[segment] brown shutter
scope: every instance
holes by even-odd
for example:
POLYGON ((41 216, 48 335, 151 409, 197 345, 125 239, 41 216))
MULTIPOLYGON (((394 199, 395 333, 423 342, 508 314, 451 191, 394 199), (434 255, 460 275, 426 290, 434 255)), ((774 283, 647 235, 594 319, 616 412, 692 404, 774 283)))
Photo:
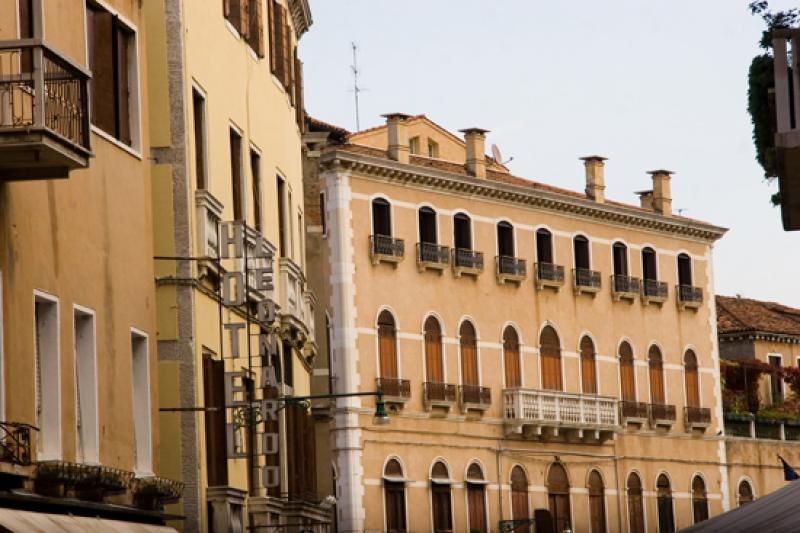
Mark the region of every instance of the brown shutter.
POLYGON ((561 359, 560 344, 557 333, 552 327, 548 326, 542 330, 540 341, 540 353, 542 361, 542 385, 544 389, 557 390, 562 390, 561 367, 561 359))
POLYGON ((128 54, 129 48, 133 41, 128 31, 121 27, 114 18, 114 28, 116 40, 116 70, 117 120, 116 137, 122 142, 128 145, 132 144, 129 107, 130 103, 130 87, 128 74, 129 70, 128 54))
POLYGON ((224 364, 222 360, 216 360, 206 355, 203 359, 203 388, 204 406, 218 409, 205 411, 205 439, 206 443, 207 481, 208 486, 223 486, 228 484, 226 431, 224 385, 224 364))
POLYGON ((378 325, 380 372, 380 377, 385 378, 397 378, 396 336, 396 332, 394 320, 388 312, 384 311, 379 318, 378 325))
POLYGON ((225 18, 228 18, 230 14, 230 2, 233 0, 222 0, 223 8, 223 14, 225 18))
POLYGON ((282 49, 283 71, 284 75, 283 80, 284 87, 291 96, 292 74, 292 56, 291 31, 288 20, 288 11, 283 7, 281 7, 282 15, 282 32, 283 42, 282 49))
POLYGON ((443 383, 443 374, 441 332, 438 322, 433 317, 429 317, 426 321, 425 326, 425 347, 426 369, 427 382, 443 383))
POLYGON ((246 41, 249 35, 250 25, 249 18, 250 0, 233 0, 238 2, 240 15, 238 23, 237 29, 242 37, 243 37, 246 41))
POLYGON ((442 533, 452 531, 452 516, 450 486, 449 484, 442 484, 436 483, 432 485, 432 503, 433 511, 434 533, 442 533))
POLYGON ((653 346, 650 350, 649 355, 649 373, 651 393, 651 402, 654 404, 665 404, 663 365, 662 356, 657 347, 653 346))
POLYGON ((296 120, 301 133, 304 131, 304 119, 303 76, 302 63, 297 56, 297 48, 295 47, 294 57, 295 73, 295 84, 294 88, 295 98, 295 102, 296 120))
POLYGON ((589 495, 589 504, 591 533, 606 533, 604 496, 604 487, 602 479, 596 470, 591 472, 588 485, 589 495))
POLYGON ((113 45, 114 38, 113 25, 113 16, 106 11, 92 8, 87 10, 89 22, 89 67, 92 72, 91 85, 91 108, 92 124, 111 134, 115 133, 116 127, 114 94, 115 90, 115 83, 113 45))
POLYGON ((512 388, 521 386, 521 380, 518 336, 512 327, 507 327, 504 333, 504 341, 503 346, 504 354, 505 376, 506 388, 512 388))
POLYGON ((403 533, 406 531, 405 518, 405 508, 404 485, 402 482, 396 482, 384 481, 385 502, 386 510, 386 522, 387 532, 392 533, 403 533))
POLYGON ((580 349, 582 380, 582 392, 588 394, 597 394, 597 385, 595 359, 594 345, 589 337, 585 337, 581 340, 580 349))
POLYGON ((482 533, 487 532, 486 521, 485 496, 485 489, 483 484, 467 483, 468 501, 468 526, 470 532, 475 531, 482 533))
POLYGON ((690 407, 700 407, 699 380, 697 362, 695 354, 691 351, 688 350, 684 358, 686 387, 687 405, 690 407))
POLYGON ((270 69, 273 74, 276 74, 276 30, 275 32, 276 25, 275 0, 266 0, 267 4, 267 13, 268 43, 269 51, 268 49, 270 64, 270 69))
POLYGON ((620 375, 622 399, 626 401, 636 401, 634 366, 632 350, 627 342, 620 345, 620 375))
POLYGON ((644 520, 644 514, 641 482, 639 478, 636 474, 631 474, 627 482, 628 496, 629 528, 629 533, 645 533, 644 520))
MULTIPOLYGON (((521 467, 517 466, 512 470, 511 477, 512 505, 512 520, 526 520, 530 518, 530 514, 528 502, 528 482, 525 473, 521 467)), ((525 524, 513 530, 518 533, 530 533, 530 529, 529 525, 525 524)))
POLYGON ((265 57, 264 40, 263 7, 262 0, 249 0, 248 21, 249 25, 248 36, 248 42, 259 58, 265 57))
POLYGON ((477 355, 477 345, 474 327, 468 322, 464 322, 461 327, 460 334, 461 360, 462 370, 462 384, 475 386, 479 385, 477 355))

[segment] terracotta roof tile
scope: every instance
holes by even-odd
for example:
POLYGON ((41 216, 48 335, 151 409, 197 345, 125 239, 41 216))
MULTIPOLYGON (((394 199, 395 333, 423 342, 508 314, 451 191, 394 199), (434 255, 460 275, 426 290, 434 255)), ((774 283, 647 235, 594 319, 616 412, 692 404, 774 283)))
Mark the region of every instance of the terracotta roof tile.
POLYGON ((800 309, 791 308, 778 303, 761 301, 745 298, 736 297, 716 296, 718 333, 761 332, 800 336, 800 309))

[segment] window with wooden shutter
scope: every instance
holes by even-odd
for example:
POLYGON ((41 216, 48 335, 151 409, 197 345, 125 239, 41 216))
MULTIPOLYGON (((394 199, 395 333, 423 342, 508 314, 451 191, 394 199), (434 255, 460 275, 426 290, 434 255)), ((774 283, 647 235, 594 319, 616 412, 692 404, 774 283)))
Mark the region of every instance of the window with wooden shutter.
POLYGON ((271 8, 269 13, 271 18, 270 23, 270 44, 271 48, 270 53, 272 72, 285 87, 286 74, 285 49, 286 40, 284 36, 285 30, 285 24, 284 20, 285 14, 284 9, 277 0, 271 0, 270 4, 271 8))
POLYGON ((263 13, 262 0, 248 0, 248 29, 246 38, 249 45, 260 59, 266 56, 265 55, 263 13))
POLYGON ((268 52, 270 64, 270 69, 273 74, 277 76, 277 31, 276 33, 277 21, 276 6, 280 7, 275 0, 266 0, 267 6, 267 12, 268 44, 269 49, 268 52))
POLYGON ((606 533, 605 501, 604 486, 602 478, 597 470, 593 470, 590 474, 588 479, 589 507, 591 533, 606 533))
POLYGON ((700 407, 699 377, 697 360, 696 356, 692 350, 687 350, 684 359, 687 405, 689 407, 700 407))
POLYGON ((620 378, 622 397, 623 401, 636 401, 635 379, 635 375, 633 353, 631 346, 627 342, 623 342, 620 346, 619 351, 620 378))
POLYGON ((224 383, 224 362, 220 359, 213 359, 210 354, 203 354, 203 387, 204 407, 209 408, 215 408, 216 410, 209 409, 205 411, 205 419, 206 429, 205 433, 206 447, 207 479, 208 486, 224 486, 228 484, 227 456, 226 441, 225 437, 226 433, 224 383))
POLYGON ((631 473, 627 479, 628 513, 629 518, 628 529, 629 533, 645 533, 643 499, 643 492, 640 477, 635 473, 631 473))
POLYGON ((467 485, 468 523, 469 531, 476 531, 483 533, 488 531, 487 527, 485 494, 484 475, 482 469, 478 463, 472 463, 468 468, 466 477, 467 485))
POLYGON ((547 478, 547 485, 549 509, 553 519, 554 527, 554 531, 560 532, 565 530, 567 524, 570 520, 570 487, 566 471, 562 464, 558 463, 553 463, 549 470, 547 478))
POLYGON ((559 338, 554 328, 547 326, 542 331, 540 338, 540 350, 542 370, 542 388, 552 390, 562 390, 561 361, 561 351, 559 338))
POLYGON ((294 57, 295 84, 294 85, 296 122, 302 134, 305 129, 304 91, 303 84, 303 65, 297 56, 297 48, 295 48, 294 57))
POLYGON ((379 349, 380 371, 380 377, 385 378, 398 378, 397 370, 396 335, 395 320, 389 311, 384 310, 379 316, 378 321, 378 337, 379 349))
POLYGON ((439 461, 434 464, 431 473, 431 488, 433 524, 434 533, 444 533, 453 531, 452 520, 451 488, 448 468, 443 462, 439 461))
POLYGON ((704 480, 699 476, 695 476, 692 482, 692 496, 693 518, 693 523, 698 523, 708 519, 708 503, 706 489, 704 480))
POLYGON ((661 352, 657 346, 654 345, 649 348, 648 359, 649 375, 650 383, 651 403, 665 405, 664 379, 663 370, 663 360, 661 352))
POLYGON ((291 94, 291 89, 293 77, 292 69, 293 48, 291 42, 291 31, 288 19, 288 12, 285 7, 282 7, 282 33, 283 43, 281 51, 282 51, 282 60, 284 64, 283 69, 284 76, 282 80, 285 90, 291 94))
POLYGON ((426 320, 424 326, 425 348, 426 374, 427 382, 440 383, 444 382, 443 375, 442 346, 441 329, 439 322, 435 317, 429 316, 426 320))
POLYGON ((402 533, 406 531, 405 489, 404 474, 401 466, 398 460, 393 458, 388 461, 384 468, 383 476, 386 520, 386 524, 387 532, 394 533, 402 533))
POLYGON ((470 322, 466 321, 462 323, 459 331, 460 339, 462 382, 463 385, 479 385, 476 332, 473 325, 470 322))
MULTIPOLYGON (((516 466, 512 469, 511 476, 512 514, 512 520, 526 520, 530 518, 530 512, 528 502, 528 481, 524 470, 520 466, 516 466)), ((514 531, 518 533, 530 533, 530 527, 527 523, 516 528, 514 531)))
POLYGON ((658 529, 659 533, 673 533, 675 529, 673 511, 673 505, 671 489, 669 478, 664 473, 658 477, 656 486, 657 490, 658 529))
POLYGON ((581 370, 582 382, 582 391, 586 394, 597 394, 597 384, 595 354, 595 348, 592 339, 585 335, 581 340, 580 345, 581 370))
POLYGON ((521 387, 521 378, 519 348, 519 339, 516 331, 512 326, 507 326, 503 334, 503 347, 505 371, 505 384, 507 388, 521 387))

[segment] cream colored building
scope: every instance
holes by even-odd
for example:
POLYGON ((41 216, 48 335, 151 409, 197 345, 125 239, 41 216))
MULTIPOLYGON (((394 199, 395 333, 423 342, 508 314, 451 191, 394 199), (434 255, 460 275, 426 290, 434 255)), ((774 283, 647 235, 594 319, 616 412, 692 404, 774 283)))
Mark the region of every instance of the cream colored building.
POLYGON ((118 530, 157 531, 165 518, 162 504, 180 496, 180 484, 161 477, 157 420, 156 307, 153 264, 152 182, 149 155, 146 36, 142 4, 123 0, 76 0, 62 3, 42 0, 6 0, 0 4, 0 421, 0 530, 24 531, 62 528, 111 528, 108 518, 141 524, 118 524, 118 530))
POLYGON ((173 510, 185 516, 184 531, 272 531, 280 524, 305 524, 314 531, 327 529, 329 520, 315 492, 313 474, 313 427, 309 410, 281 402, 274 421, 265 414, 262 401, 276 397, 307 395, 310 391, 310 366, 315 354, 313 313, 314 299, 305 282, 305 218, 303 202, 301 152, 302 110, 302 66, 296 55, 297 43, 313 21, 306 0, 232 0, 183 2, 148 0, 144 6, 148 28, 151 158, 153 166, 158 333, 161 459, 168 473, 186 484, 184 499, 173 510), (279 384, 263 384, 263 364, 275 370, 279 384), (260 317, 261 304, 275 304, 276 318, 260 317), (268 451, 276 445, 265 440, 267 434, 279 435, 278 452, 268 451), (226 235, 236 240, 238 230, 241 246, 226 245, 226 235), (226 277, 240 273, 242 284, 226 277), (222 285, 235 294, 226 298, 222 285))
POLYGON ((319 271, 310 274, 318 300, 317 329, 329 325, 315 365, 316 387, 341 394, 381 390, 390 412, 390 425, 373 425, 376 402, 368 396, 337 399, 329 421, 320 422, 317 435, 329 434, 331 456, 317 453, 320 479, 333 474, 339 531, 501 531, 512 520, 538 519, 537 531, 548 529, 541 510, 551 511, 556 531, 607 532, 670 531, 733 507, 723 431, 713 285, 713 246, 726 230, 672 213, 669 171, 655 170, 638 207, 605 198, 604 157, 585 156, 586 191, 574 192, 513 176, 501 163, 485 155, 485 131, 473 127, 457 137, 421 115, 390 114, 384 126, 352 134, 312 119, 307 132, 306 210, 321 206, 319 219, 309 225, 309 250, 319 271))

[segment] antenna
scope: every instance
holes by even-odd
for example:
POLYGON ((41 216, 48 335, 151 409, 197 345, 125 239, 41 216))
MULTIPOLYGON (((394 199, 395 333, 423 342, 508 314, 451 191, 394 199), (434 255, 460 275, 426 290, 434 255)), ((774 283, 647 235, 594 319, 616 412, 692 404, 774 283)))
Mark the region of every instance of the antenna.
POLYGON ((353 41, 351 43, 353 58, 353 64, 351 65, 351 69, 353 76, 353 88, 355 103, 356 131, 360 131, 359 100, 359 93, 362 91, 358 84, 358 78, 359 72, 357 62, 357 46, 353 41))

